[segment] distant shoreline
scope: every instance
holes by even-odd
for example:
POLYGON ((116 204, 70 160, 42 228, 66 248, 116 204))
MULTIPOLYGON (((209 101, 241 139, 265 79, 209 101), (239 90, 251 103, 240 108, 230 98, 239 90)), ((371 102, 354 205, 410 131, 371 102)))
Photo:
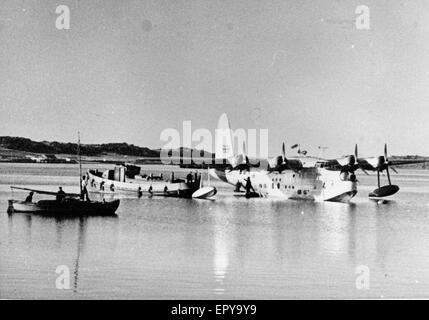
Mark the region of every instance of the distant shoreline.
MULTIPOLYGON (((20 137, 0 136, 0 163, 56 163, 69 164, 78 163, 78 150, 79 148, 82 162, 89 163, 114 164, 128 162, 138 164, 163 164, 160 159, 161 153, 161 149, 152 149, 145 147, 141 147, 126 143, 86 144, 82 144, 78 147, 78 143, 65 143, 44 141, 39 142, 26 138, 20 137)), ((182 148, 171 150, 172 154, 188 155, 201 154, 201 150, 182 148)), ((213 158, 213 154, 204 151, 204 156, 213 158)))
MULTIPOLYGON (((127 163, 131 163, 137 165, 165 165, 160 158, 147 158, 131 157, 115 154, 111 154, 106 157, 82 157, 81 164, 96 164, 115 165, 127 163)), ((7 150, 14 153, 14 156, 5 156, 0 149, 0 164, 3 163, 46 164, 78 164, 77 155, 65 155, 63 154, 55 155, 51 158, 43 161, 38 161, 27 158, 27 154, 18 155, 21 151, 11 150, 7 150), (70 159, 68 161, 64 159, 70 159)), ((401 165, 401 168, 406 169, 429 170, 429 162, 427 163, 401 165)), ((193 164, 170 164, 173 165, 177 165, 183 168, 203 169, 207 166, 203 166, 192 163, 193 164)), ((396 156, 392 156, 391 159, 425 159, 429 159, 425 157, 415 156, 406 156, 400 157, 396 156)))
MULTIPOLYGON (((69 164, 78 164, 78 158, 77 153, 78 145, 75 143, 70 143, 50 142, 46 141, 40 142, 33 141, 30 139, 20 137, 0 136, 0 163, 36 163, 69 164)), ((80 147, 82 163, 107 164, 118 164, 127 162, 139 165, 162 165, 160 157, 161 149, 150 149, 145 147, 141 147, 125 143, 108 143, 106 144, 82 144, 80 147)), ((405 156, 391 156, 390 159, 424 160, 428 160, 428 163, 412 164, 400 166, 403 168, 418 169, 429 169, 429 158, 416 155, 407 155, 405 156)), ((173 151, 179 151, 180 155, 187 154, 201 154, 201 150, 182 148, 173 151)), ((208 166, 193 164, 182 164, 181 167, 188 168, 204 168, 208 166)), ((213 154, 205 152, 205 156, 210 158, 215 159, 213 154)))

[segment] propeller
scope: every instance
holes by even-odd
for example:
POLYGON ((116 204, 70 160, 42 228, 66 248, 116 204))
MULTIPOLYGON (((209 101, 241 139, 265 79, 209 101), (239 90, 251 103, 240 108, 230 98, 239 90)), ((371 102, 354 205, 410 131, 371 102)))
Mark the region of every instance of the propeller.
POLYGON ((389 170, 389 161, 387 155, 387 143, 385 143, 384 148, 384 156, 386 169, 386 173, 388 178, 389 185, 391 185, 391 182, 389 170))
POLYGON ((245 159, 245 166, 246 164, 247 168, 254 167, 258 167, 260 166, 260 162, 258 161, 259 162, 254 164, 250 163, 250 162, 249 158, 247 154, 246 145, 245 141, 243 141, 243 152, 245 159))
POLYGON ((388 162, 387 151, 387 143, 385 143, 384 148, 384 153, 385 161, 388 162))
POLYGON ((282 148, 282 154, 277 159, 277 164, 275 170, 279 172, 282 172, 285 168, 287 164, 286 153, 285 148, 285 144, 283 141, 282 148))
POLYGON ((356 142, 355 146, 355 150, 354 154, 356 161, 357 167, 361 169, 365 174, 366 175, 368 176, 369 174, 365 169, 360 166, 358 159, 358 145, 356 142))
POLYGON ((285 143, 283 141, 282 148, 282 153, 281 155, 276 157, 269 161, 269 170, 271 171, 275 171, 282 172, 287 167, 287 163, 285 147, 285 143))
POLYGON ((358 162, 358 146, 359 145, 355 144, 354 154, 356 162, 358 162))
POLYGON ((359 168, 357 160, 357 144, 355 147, 354 154, 349 155, 344 157, 341 159, 337 159, 342 168, 341 170, 347 172, 353 172, 359 168))
POLYGON ((387 144, 385 144, 384 149, 384 156, 386 168, 388 165, 394 172, 398 174, 398 172, 394 167, 390 165, 387 154, 387 144))
POLYGON ((282 148, 282 164, 284 163, 286 164, 287 162, 286 157, 285 144, 283 141, 282 148))
POLYGON ((249 159, 247 155, 246 146, 246 144, 244 140, 243 143, 243 153, 245 157, 245 161, 246 165, 249 165, 249 159))
POLYGON ((276 157, 271 159, 268 164, 269 164, 268 169, 270 171, 276 171, 280 173, 288 169, 292 170, 295 172, 299 172, 302 168, 302 164, 300 160, 298 159, 293 159, 289 160, 286 158, 286 154, 285 143, 283 143, 282 146, 282 154, 276 157))

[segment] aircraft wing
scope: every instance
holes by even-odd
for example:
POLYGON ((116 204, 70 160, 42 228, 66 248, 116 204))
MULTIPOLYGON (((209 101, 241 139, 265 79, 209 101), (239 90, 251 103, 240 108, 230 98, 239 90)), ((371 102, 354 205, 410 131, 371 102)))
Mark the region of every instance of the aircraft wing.
MULTIPOLYGON (((399 166, 403 165, 416 164, 425 163, 429 162, 429 159, 425 160, 421 159, 393 159, 388 161, 388 166, 399 166)), ((376 158, 369 158, 367 159, 363 158, 359 158, 358 161, 359 168, 370 171, 376 171, 377 169, 377 163, 375 159, 376 158)), ((387 165, 383 162, 379 168, 384 169, 387 165)))
POLYGON ((324 167, 328 167, 334 169, 341 169, 342 166, 341 165, 336 159, 322 159, 324 160, 319 160, 316 162, 320 165, 321 164, 323 164, 324 167))
POLYGON ((352 159, 349 157, 342 157, 344 158, 332 159, 319 159, 317 162, 319 165, 329 169, 335 170, 346 171, 354 171, 358 168, 357 163, 356 164, 354 158, 352 159))
POLYGON ((411 164, 414 164, 425 163, 429 162, 429 159, 425 160, 409 159, 400 159, 396 160, 392 159, 393 160, 389 160, 389 165, 396 166, 411 164))

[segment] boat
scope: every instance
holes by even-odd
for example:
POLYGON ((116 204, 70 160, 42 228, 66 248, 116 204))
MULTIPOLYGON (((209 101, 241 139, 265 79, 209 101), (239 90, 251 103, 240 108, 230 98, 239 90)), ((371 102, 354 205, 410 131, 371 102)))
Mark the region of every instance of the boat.
POLYGON ((193 193, 199 189, 201 176, 196 173, 195 175, 186 179, 174 179, 174 172, 169 179, 164 179, 163 175, 155 176, 151 174, 140 175, 140 167, 128 165, 118 165, 113 169, 102 172, 91 169, 87 171, 88 182, 88 190, 90 193, 113 194, 130 194, 134 196, 141 197, 144 195, 153 196, 175 197, 184 198, 191 198, 193 193))
POLYGON ((79 185, 81 193, 80 194, 72 193, 62 193, 60 198, 59 193, 42 190, 31 189, 11 186, 12 191, 15 189, 19 190, 30 191, 33 195, 34 193, 44 195, 55 196, 56 200, 41 200, 33 203, 31 195, 31 200, 25 201, 16 200, 12 199, 8 200, 8 207, 7 211, 9 214, 18 213, 28 213, 48 215, 59 215, 82 216, 114 216, 120 204, 120 200, 108 201, 90 201, 87 196, 86 202, 84 199, 85 195, 84 189, 82 187, 82 170, 80 150, 80 133, 78 133, 78 147, 79 169, 79 185))
POLYGON ((215 187, 207 186, 209 187, 204 187, 199 189, 192 194, 192 198, 199 199, 209 199, 216 195, 217 191, 215 187))
POLYGON ((197 199, 204 199, 213 200, 213 198, 217 193, 217 189, 214 187, 210 185, 210 174, 208 174, 208 186, 204 187, 203 185, 203 181, 204 180, 200 179, 200 188, 197 190, 192 194, 192 198, 197 199))
MULTIPOLYGON (((121 200, 108 201, 110 202, 102 201, 103 202, 87 201, 81 200, 79 194, 66 193, 64 197, 61 201, 55 200, 41 200, 37 202, 31 202, 16 200, 8 200, 9 205, 7 211, 9 214, 16 213, 27 213, 49 215, 70 215, 77 216, 75 215, 96 216, 113 216, 118 208, 121 200)), ((12 189, 24 190, 44 195, 57 196, 57 193, 53 192, 11 186, 12 189)))

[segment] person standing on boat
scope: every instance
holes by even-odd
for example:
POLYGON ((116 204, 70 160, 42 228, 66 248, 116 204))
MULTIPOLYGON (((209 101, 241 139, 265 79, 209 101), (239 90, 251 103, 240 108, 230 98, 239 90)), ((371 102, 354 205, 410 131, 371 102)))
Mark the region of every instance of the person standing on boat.
POLYGON ((246 187, 245 185, 246 192, 246 196, 249 196, 253 190, 253 193, 255 193, 255 191, 251 183, 250 178, 249 176, 246 180, 246 187))
POLYGON ((88 182, 88 181, 86 177, 87 176, 83 176, 82 178, 81 185, 81 200, 85 200, 86 197, 86 201, 90 201, 87 188, 88 182))
POLYGON ((186 177, 186 182, 188 183, 192 183, 193 175, 192 170, 186 177))
POLYGON ((25 202, 32 202, 33 198, 34 192, 30 192, 28 196, 26 198, 25 202))
POLYGON ((56 199, 57 202, 61 202, 65 199, 66 195, 66 194, 62 189, 62 187, 59 187, 59 191, 57 192, 56 199))

